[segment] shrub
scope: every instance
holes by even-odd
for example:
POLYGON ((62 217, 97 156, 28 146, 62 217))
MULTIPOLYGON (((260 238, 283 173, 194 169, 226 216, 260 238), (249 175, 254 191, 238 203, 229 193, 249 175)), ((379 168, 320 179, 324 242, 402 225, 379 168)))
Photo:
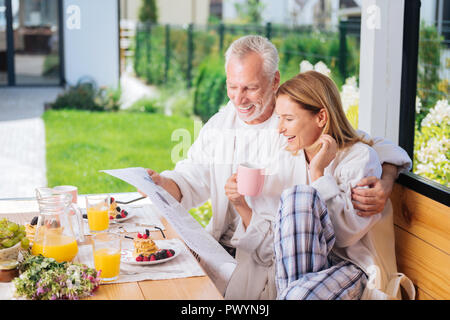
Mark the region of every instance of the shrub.
POLYGON ((421 122, 428 112, 436 103, 440 99, 445 96, 446 92, 441 96, 439 88, 439 68, 443 37, 439 35, 435 26, 427 26, 422 21, 420 29, 419 54, 418 74, 417 89, 419 98, 421 99, 423 107, 420 113, 416 117, 416 123, 420 126, 421 122))
POLYGON ((431 109, 427 116, 423 120, 421 124, 421 128, 416 128, 414 146, 414 165, 413 172, 417 174, 428 178, 448 187, 450 186, 450 107, 447 100, 441 100, 436 103, 435 107, 431 109))
POLYGON ((72 109, 96 111, 118 111, 120 108, 121 89, 113 89, 105 87, 98 89, 97 88, 94 82, 79 82, 76 86, 71 86, 64 92, 59 95, 54 102, 49 105, 53 109, 72 109))
POLYGON ((227 101, 226 76, 224 66, 224 61, 222 58, 214 57, 208 57, 199 67, 198 73, 194 83, 195 83, 194 97, 194 114, 198 115, 203 122, 207 122, 227 101))
POLYGON ((156 0, 141 0, 141 5, 138 14, 140 23, 141 22, 149 22, 156 23, 158 19, 158 11, 156 3, 156 0))
POLYGON ((189 209, 189 213, 204 227, 208 224, 212 216, 212 210, 211 201, 209 200, 202 205, 196 208, 189 209))
POLYGON ((135 112, 160 113, 164 113, 164 106, 159 99, 153 98, 149 98, 145 97, 138 100, 131 105, 126 111, 135 112))

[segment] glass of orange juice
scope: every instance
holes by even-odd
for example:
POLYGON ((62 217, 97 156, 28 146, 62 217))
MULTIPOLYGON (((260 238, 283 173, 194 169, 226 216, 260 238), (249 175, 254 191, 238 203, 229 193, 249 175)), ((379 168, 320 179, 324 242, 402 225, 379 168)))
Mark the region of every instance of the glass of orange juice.
POLYGON ((118 279, 120 271, 121 245, 121 237, 117 234, 102 232, 104 233, 97 233, 93 235, 93 249, 94 265, 97 271, 101 271, 100 276, 103 282, 108 282, 113 281, 118 279))
POLYGON ((109 225, 109 219, 110 197, 106 193, 101 195, 92 195, 86 196, 86 206, 88 221, 89 228, 91 232, 95 232, 104 231, 108 229, 109 225))

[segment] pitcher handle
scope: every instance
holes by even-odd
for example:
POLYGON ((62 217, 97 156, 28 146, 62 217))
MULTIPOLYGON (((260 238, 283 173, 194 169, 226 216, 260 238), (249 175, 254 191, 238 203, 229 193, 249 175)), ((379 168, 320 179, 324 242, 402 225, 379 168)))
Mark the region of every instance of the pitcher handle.
POLYGON ((71 203, 71 208, 72 208, 77 219, 79 234, 79 240, 80 242, 84 242, 85 241, 84 234, 84 226, 82 214, 81 210, 78 206, 77 204, 71 203))

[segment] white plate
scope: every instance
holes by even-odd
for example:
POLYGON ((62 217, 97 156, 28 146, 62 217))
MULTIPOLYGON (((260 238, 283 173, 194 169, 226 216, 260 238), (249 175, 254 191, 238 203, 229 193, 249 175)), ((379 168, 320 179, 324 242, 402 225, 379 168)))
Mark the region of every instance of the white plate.
MULTIPOLYGON (((171 257, 164 259, 157 260, 151 261, 141 261, 141 262, 134 260, 136 259, 132 254, 133 250, 127 249, 123 249, 121 252, 121 261, 128 264, 133 265, 143 265, 141 266, 158 264, 167 262, 174 259, 175 258, 179 255, 181 251, 180 249, 175 247, 173 248, 164 248, 160 246, 159 249, 173 249, 176 253, 171 257)), ((161 243, 162 240, 158 242, 161 243)))
MULTIPOLYGON (((112 219, 112 221, 118 222, 122 222, 126 221, 135 216, 135 214, 130 210, 133 208, 121 208, 124 209, 128 212, 128 215, 124 218, 117 219, 117 218, 112 219)), ((86 214, 86 209, 82 208, 81 210, 83 215, 86 214)), ((88 219, 84 218, 83 219, 83 220, 88 221, 88 219)))

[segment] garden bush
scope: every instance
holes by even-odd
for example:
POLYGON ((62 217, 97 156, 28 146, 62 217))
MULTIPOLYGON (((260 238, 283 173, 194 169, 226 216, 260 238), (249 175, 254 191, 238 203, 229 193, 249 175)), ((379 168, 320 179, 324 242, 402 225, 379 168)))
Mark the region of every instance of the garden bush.
POLYGON ((442 43, 444 39, 443 37, 439 35, 435 26, 428 26, 422 21, 420 28, 419 55, 418 59, 419 59, 417 79, 417 87, 418 95, 421 100, 422 104, 421 112, 416 115, 416 122, 420 128, 422 121, 428 113, 431 108, 433 108, 438 100, 444 98, 448 93, 447 89, 439 86, 440 82, 439 71, 442 43), (443 89, 447 92, 440 92, 443 89))
POLYGON ((70 87, 62 93, 58 95, 56 99, 50 106, 53 109, 72 109, 96 111, 118 111, 120 108, 120 104, 121 90, 104 87, 98 89, 95 83, 91 81, 92 82, 80 82, 76 85, 70 87))
POLYGON ((208 57, 199 67, 197 76, 194 83, 195 88, 194 95, 194 113, 200 117, 203 122, 207 122, 211 116, 215 114, 220 108, 222 106, 226 104, 228 99, 226 85, 226 76, 224 66, 224 59, 217 57, 208 57))
POLYGON ((417 174, 428 178, 446 186, 450 188, 450 107, 447 100, 439 100, 422 121, 420 129, 416 126, 414 146, 414 165, 413 172, 417 174))

